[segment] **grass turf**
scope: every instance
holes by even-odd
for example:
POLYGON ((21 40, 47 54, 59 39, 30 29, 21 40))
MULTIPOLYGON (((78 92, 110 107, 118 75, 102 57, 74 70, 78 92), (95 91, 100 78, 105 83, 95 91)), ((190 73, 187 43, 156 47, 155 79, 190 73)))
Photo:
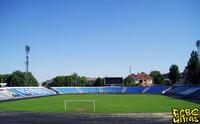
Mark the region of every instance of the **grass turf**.
MULTIPOLYGON (((96 112, 101 113, 123 113, 144 112, 170 112, 172 107, 173 108, 200 108, 200 105, 198 104, 176 99, 169 97, 161 95, 138 94, 125 94, 127 95, 119 94, 68 94, 70 95, 66 95, 52 96, 39 98, 20 100, 19 101, 5 102, 0 103, 0 110, 28 111, 45 112, 65 112, 64 109, 64 101, 65 99, 76 100, 96 100, 96 112)), ((92 108, 93 103, 85 103, 79 102, 81 103, 73 103, 69 104, 67 113, 68 112, 74 112, 72 111, 81 112, 92 112, 93 106, 92 108)))

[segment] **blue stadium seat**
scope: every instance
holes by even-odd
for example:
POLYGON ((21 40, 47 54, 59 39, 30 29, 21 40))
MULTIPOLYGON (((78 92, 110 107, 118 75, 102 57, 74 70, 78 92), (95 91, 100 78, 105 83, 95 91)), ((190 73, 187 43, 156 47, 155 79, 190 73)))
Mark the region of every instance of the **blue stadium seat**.
POLYGON ((126 91, 124 92, 127 93, 142 93, 144 91, 145 87, 127 87, 126 91))
POLYGON ((26 95, 26 94, 19 91, 14 88, 11 88, 7 90, 9 91, 13 94, 14 94, 15 97, 25 97, 26 95))
POLYGON ((79 87, 81 88, 76 88, 78 89, 80 93, 100 93, 100 91, 99 87, 79 87))
POLYGON ((190 88, 185 90, 178 93, 178 95, 183 96, 187 96, 198 90, 200 90, 200 87, 193 86, 190 88))
POLYGON ((192 86, 173 86, 175 87, 171 87, 173 88, 171 89, 164 94, 174 95, 178 95, 178 93, 179 93, 186 90, 190 88, 192 86))
POLYGON ((200 89, 196 91, 186 96, 189 98, 196 99, 200 100, 200 89))
POLYGON ((161 93, 165 90, 169 88, 168 86, 152 86, 148 87, 148 90, 144 93, 161 93))
POLYGON ((52 88, 62 94, 63 92, 63 94, 68 93, 81 93, 74 87, 52 87, 52 88))
POLYGON ((6 91, 12 92, 10 93, 14 94, 14 97, 28 97, 41 96, 50 95, 57 94, 52 91, 48 89, 41 87, 11 87, 6 89, 8 90, 6 91))
POLYGON ((0 100, 11 99, 12 97, 7 95, 2 91, 0 91, 0 100))
POLYGON ((122 91, 124 87, 102 87, 102 93, 122 93, 122 91))

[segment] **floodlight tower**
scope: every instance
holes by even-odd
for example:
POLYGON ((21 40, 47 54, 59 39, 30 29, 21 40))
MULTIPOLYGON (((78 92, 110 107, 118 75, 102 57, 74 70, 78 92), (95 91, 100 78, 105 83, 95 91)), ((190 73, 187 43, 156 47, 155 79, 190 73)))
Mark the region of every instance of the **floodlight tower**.
POLYGON ((26 45, 25 47, 26 57, 26 63, 25 61, 26 67, 26 82, 28 86, 29 80, 28 74, 29 68, 29 58, 30 46, 26 45))
POLYGON ((200 40, 198 40, 197 42, 196 40, 196 45, 198 54, 199 60, 200 58, 200 40))

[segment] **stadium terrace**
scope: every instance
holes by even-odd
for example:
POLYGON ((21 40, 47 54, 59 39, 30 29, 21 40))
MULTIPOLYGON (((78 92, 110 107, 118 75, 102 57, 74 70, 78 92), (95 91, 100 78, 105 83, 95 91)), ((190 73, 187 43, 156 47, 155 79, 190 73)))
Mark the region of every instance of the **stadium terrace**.
POLYGON ((90 93, 101 94, 158 94, 171 95, 178 96, 182 98, 185 98, 196 99, 200 100, 200 86, 195 86, 183 85, 181 86, 175 86, 171 87, 167 86, 152 86, 144 87, 140 86, 134 87, 114 86, 93 87, 51 87, 47 88, 43 87, 9 87, 1 88, 0 91, 0 100, 20 99, 24 98, 33 97, 46 96, 50 95, 65 94, 86 94, 90 93))

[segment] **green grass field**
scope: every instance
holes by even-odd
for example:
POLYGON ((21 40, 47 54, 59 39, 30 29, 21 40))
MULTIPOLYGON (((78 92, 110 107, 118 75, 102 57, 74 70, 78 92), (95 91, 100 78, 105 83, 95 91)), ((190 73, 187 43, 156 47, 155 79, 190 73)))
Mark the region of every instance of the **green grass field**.
MULTIPOLYGON (((170 112, 172 107, 173 108, 200 108, 200 105, 198 104, 193 103, 184 101, 161 95, 136 94, 129 94, 125 95, 121 94, 122 95, 112 94, 72 94, 68 95, 51 96, 47 97, 37 98, 23 100, 8 102, 4 102, 0 103, 0 110, 24 111, 48 112, 65 112, 64 109, 64 101, 65 99, 76 100, 96 100, 96 112, 101 113, 123 113, 144 112, 170 112)), ((75 102, 68 104, 66 113, 67 112, 94 112, 92 111, 93 107, 93 104, 88 102, 82 103, 84 102, 75 102)))

